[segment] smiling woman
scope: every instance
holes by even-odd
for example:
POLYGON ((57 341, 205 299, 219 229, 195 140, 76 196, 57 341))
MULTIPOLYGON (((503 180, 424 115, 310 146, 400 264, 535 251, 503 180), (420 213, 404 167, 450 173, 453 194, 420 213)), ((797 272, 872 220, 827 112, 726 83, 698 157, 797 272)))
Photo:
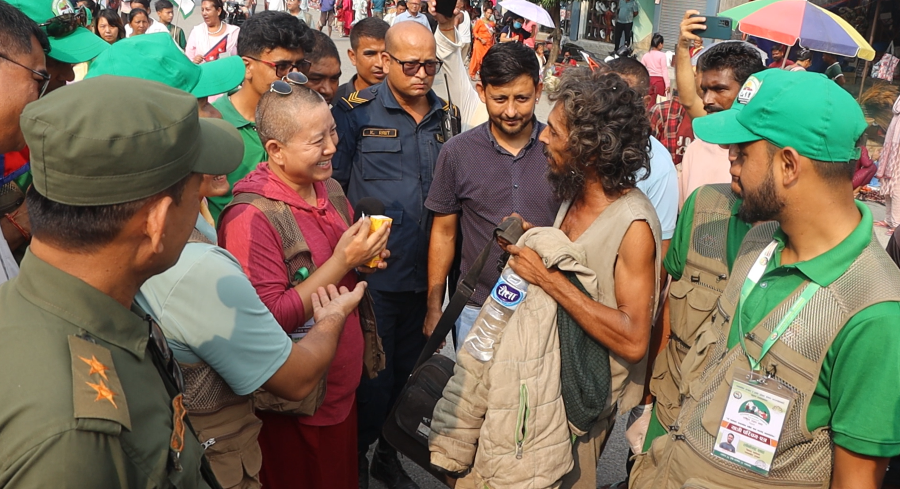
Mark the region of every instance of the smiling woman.
POLYGON ((240 31, 239 27, 230 25, 223 22, 224 12, 222 0, 203 0, 201 4, 201 15, 204 22, 193 28, 188 39, 185 53, 193 62, 199 64, 205 61, 212 61, 224 57, 237 55, 237 42, 240 31))

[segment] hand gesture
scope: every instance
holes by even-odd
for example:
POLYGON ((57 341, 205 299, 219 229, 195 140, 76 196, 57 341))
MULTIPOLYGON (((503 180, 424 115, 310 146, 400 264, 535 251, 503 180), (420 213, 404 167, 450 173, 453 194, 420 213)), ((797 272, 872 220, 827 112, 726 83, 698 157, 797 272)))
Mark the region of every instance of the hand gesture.
POLYGON ((336 315, 344 319, 357 307, 364 294, 367 284, 366 282, 360 280, 352 292, 343 286, 339 289, 333 285, 328 285, 327 289, 323 287, 319 287, 317 291, 312 294, 311 299, 313 310, 313 317, 316 323, 329 316, 336 315))
POLYGON ((386 224, 370 235, 369 232, 371 221, 369 217, 363 217, 351 226, 341 237, 334 251, 334 256, 348 271, 363 265, 373 258, 385 251, 390 231, 390 224, 386 224))
POLYGON ((357 272, 363 274, 368 274, 373 273, 378 270, 386 269, 388 265, 386 260, 390 257, 391 254, 389 250, 385 249, 380 253, 379 258, 382 260, 377 263, 376 267, 369 267, 365 265, 362 265, 356 268, 357 272))
POLYGON ((690 17, 693 15, 699 15, 699 11, 695 10, 687 10, 680 25, 680 31, 678 45, 683 48, 689 49, 695 41, 702 42, 701 38, 694 32, 700 30, 698 31, 706 30, 706 17, 690 17))
POLYGON ((449 18, 437 12, 436 7, 436 0, 428 0, 427 3, 429 12, 434 16, 438 23, 440 29, 447 30, 455 27, 457 23, 455 17, 459 13, 459 9, 454 8, 453 12, 453 16, 449 17, 449 18))
POLYGON ((550 272, 544 263, 542 258, 533 250, 527 247, 519 247, 515 245, 509 245, 505 250, 512 255, 508 261, 508 265, 517 275, 531 284, 541 286, 549 280, 550 272))

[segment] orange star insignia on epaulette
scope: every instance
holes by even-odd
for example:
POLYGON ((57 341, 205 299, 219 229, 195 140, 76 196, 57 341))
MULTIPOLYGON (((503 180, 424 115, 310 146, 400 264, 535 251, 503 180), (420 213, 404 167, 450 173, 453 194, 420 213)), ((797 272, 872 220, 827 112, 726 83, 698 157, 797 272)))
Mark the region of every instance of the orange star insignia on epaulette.
POLYGON ((109 380, 106 374, 106 370, 110 369, 104 365, 100 361, 99 362, 93 354, 90 360, 82 356, 78 356, 81 360, 90 366, 90 371, 88 375, 92 375, 96 373, 108 381, 109 380))
POLYGON ((108 400, 117 410, 118 408, 114 400, 115 393, 105 385, 102 380, 97 384, 86 382, 87 385, 94 389, 97 393, 97 397, 95 398, 95 402, 104 399, 108 400))

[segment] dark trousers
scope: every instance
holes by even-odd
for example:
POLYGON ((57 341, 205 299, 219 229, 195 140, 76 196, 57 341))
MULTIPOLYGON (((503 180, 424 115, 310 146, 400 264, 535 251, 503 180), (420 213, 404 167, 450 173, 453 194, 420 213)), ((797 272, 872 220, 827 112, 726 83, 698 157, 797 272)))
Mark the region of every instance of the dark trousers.
POLYGON ((614 49, 618 49, 620 46, 620 40, 622 40, 624 34, 624 44, 629 45, 631 44, 632 31, 633 23, 623 23, 617 22, 614 29, 614 37, 613 39, 614 49))
POLYGON ((422 329, 426 312, 426 292, 386 292, 369 289, 372 296, 378 331, 381 337, 386 358, 386 368, 374 379, 363 378, 357 392, 358 424, 358 447, 361 452, 367 451, 369 446, 379 438, 384 421, 411 373, 415 363, 426 342, 422 329))

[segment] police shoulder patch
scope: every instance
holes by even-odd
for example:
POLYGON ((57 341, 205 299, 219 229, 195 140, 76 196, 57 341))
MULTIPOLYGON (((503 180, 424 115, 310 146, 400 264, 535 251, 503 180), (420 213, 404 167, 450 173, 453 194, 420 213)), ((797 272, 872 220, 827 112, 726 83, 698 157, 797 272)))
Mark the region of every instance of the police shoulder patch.
POLYGON ((441 98, 443 104, 442 110, 445 111, 450 112, 452 116, 457 117, 461 116, 459 111, 458 106, 451 104, 447 101, 441 98))
POLYGON ((340 106, 346 110, 351 110, 359 106, 367 103, 373 100, 376 92, 372 91, 370 87, 363 90, 354 92, 346 97, 342 97, 340 106))
POLYGON ((126 399, 109 349, 75 335, 69 335, 68 340, 70 350, 73 385, 74 416, 78 419, 84 418, 103 419, 117 422, 127 429, 131 429, 130 416, 126 399))

